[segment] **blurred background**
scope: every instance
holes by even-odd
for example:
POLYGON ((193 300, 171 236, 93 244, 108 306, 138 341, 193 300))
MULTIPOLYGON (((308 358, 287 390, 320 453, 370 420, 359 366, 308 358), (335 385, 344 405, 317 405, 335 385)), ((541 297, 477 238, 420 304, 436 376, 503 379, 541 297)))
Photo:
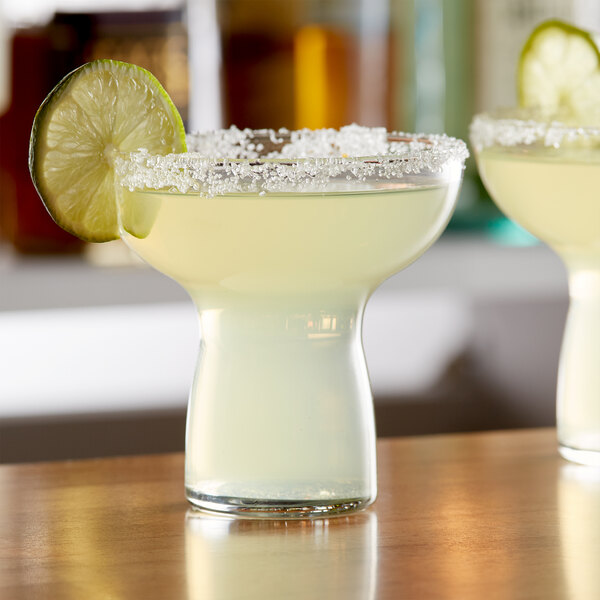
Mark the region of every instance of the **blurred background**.
MULTIPOLYGON (((105 0, 0 0, 0 463, 183 449, 185 409, 199 338, 194 309, 179 286, 135 260, 119 242, 93 246, 84 244, 53 225, 31 183, 27 166, 29 134, 36 109, 60 78, 83 62, 100 57, 134 62, 152 71, 164 85, 182 114, 188 130, 205 130, 234 124, 240 127, 336 127, 353 122, 403 131, 442 132, 468 140, 468 125, 475 112, 515 104, 515 70, 519 52, 532 27, 546 18, 560 18, 589 29, 600 29, 600 3, 592 0, 105 0)), ((370 300, 365 317, 364 342, 373 387, 379 436, 553 425, 557 363, 567 306, 566 276, 558 257, 501 216, 488 198, 470 158, 456 214, 443 238, 413 266, 387 281, 370 300)))

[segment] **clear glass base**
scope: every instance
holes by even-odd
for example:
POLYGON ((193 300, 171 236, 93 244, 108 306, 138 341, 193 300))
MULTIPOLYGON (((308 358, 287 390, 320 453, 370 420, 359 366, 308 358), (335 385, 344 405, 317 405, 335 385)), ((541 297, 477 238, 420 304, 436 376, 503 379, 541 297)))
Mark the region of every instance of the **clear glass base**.
POLYGON ((274 500, 205 495, 186 487, 186 497, 193 507, 197 509, 243 517, 277 519, 301 519, 333 516, 355 512, 363 509, 373 502, 372 498, 352 498, 324 501, 326 500, 274 500))
POLYGON ((561 444, 559 444, 559 452, 562 457, 568 461, 580 464, 592 466, 600 466, 600 451, 588 450, 584 450, 575 448, 561 444))

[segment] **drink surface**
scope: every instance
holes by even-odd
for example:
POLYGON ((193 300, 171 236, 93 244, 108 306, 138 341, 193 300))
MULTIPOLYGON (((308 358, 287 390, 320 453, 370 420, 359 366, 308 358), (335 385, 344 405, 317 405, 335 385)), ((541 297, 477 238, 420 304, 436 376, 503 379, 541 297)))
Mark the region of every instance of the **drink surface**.
POLYGON ((423 186, 395 184, 395 188, 357 192, 313 194, 226 195, 207 198, 197 194, 168 193, 149 191, 122 191, 122 206, 128 205, 128 212, 122 211, 122 227, 127 230, 129 220, 136 220, 136 212, 152 209, 153 221, 145 238, 139 239, 126 233, 122 237, 131 248, 154 267, 178 281, 193 295, 200 291, 206 299, 210 292, 229 291, 251 294, 288 294, 333 291, 355 286, 374 286, 422 253, 448 222, 458 185, 457 183, 423 186))

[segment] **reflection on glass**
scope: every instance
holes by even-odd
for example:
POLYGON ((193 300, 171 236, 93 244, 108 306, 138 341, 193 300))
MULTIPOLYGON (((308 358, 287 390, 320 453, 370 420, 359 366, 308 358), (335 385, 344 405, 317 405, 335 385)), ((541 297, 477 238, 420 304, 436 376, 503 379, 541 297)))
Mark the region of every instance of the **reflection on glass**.
POLYGON ((562 465, 558 486, 558 500, 561 542, 564 574, 568 592, 567 596, 571 600, 596 600, 600 595, 600 470, 589 466, 571 465, 562 465))
POLYGON ((366 600, 375 599, 377 552, 376 554, 377 519, 375 514, 367 512, 351 516, 328 519, 284 521, 236 519, 188 511, 185 528, 188 600, 212 599, 217 600, 267 598, 288 599, 292 598, 366 600))

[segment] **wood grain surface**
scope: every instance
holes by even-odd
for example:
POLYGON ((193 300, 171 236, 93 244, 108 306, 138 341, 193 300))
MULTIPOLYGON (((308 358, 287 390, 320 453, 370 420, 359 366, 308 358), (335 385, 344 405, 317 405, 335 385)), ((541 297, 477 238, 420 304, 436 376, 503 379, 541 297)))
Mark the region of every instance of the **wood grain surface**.
POLYGON ((598 600, 600 596, 600 470, 564 463, 557 455, 554 429, 384 439, 379 441, 379 498, 370 510, 351 516, 308 521, 266 521, 229 519, 190 511, 183 495, 183 455, 178 454, 0 466, 0 596, 1 600, 124 599, 198 600, 211 599, 341 599, 346 600, 447 598, 452 599, 541 599, 598 600))

